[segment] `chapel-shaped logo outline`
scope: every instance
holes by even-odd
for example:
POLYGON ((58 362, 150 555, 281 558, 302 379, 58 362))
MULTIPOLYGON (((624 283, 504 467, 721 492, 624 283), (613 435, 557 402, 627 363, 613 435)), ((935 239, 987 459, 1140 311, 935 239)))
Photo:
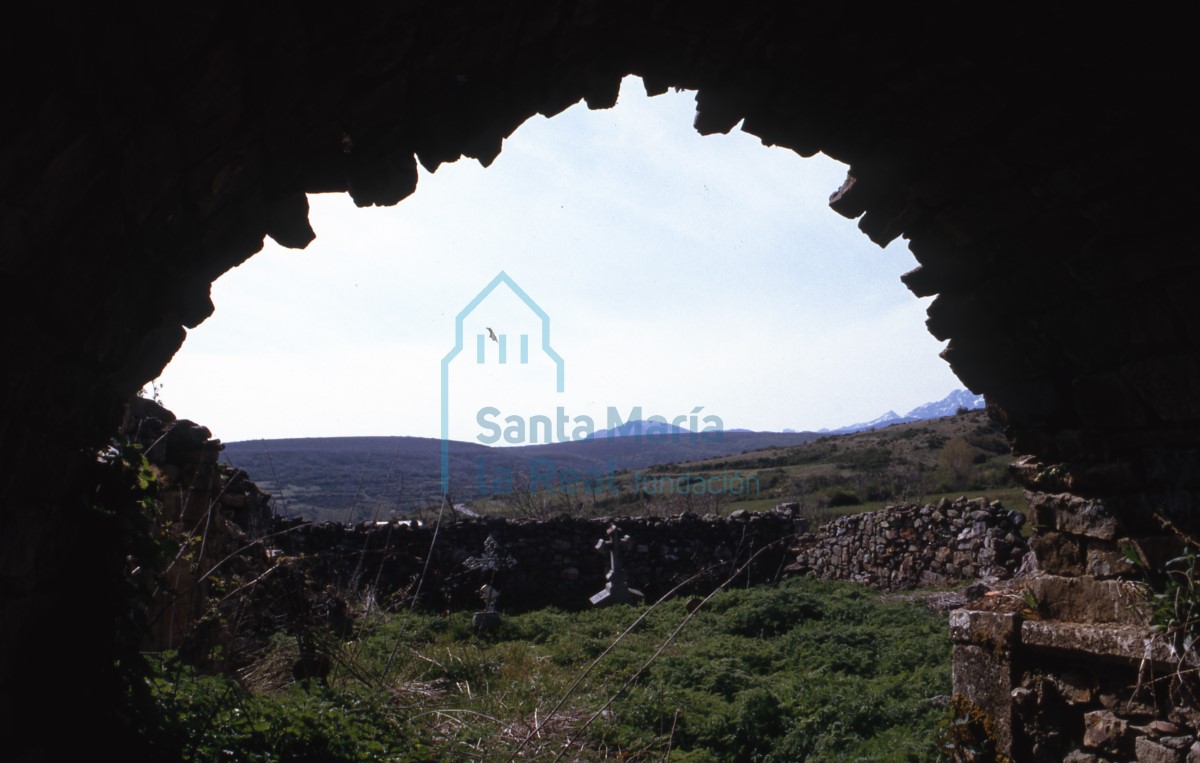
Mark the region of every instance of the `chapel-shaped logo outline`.
MULTIPOLYGON (((449 365, 464 349, 464 320, 503 283, 540 319, 541 331, 541 350, 554 361, 556 368, 556 391, 561 394, 564 390, 564 359, 550 346, 550 317, 503 269, 457 314, 455 321, 455 347, 441 359, 440 389, 441 395, 441 489, 443 495, 448 494, 450 477, 449 436, 449 365)), ((524 344, 522 350, 522 363, 526 360, 524 344)))

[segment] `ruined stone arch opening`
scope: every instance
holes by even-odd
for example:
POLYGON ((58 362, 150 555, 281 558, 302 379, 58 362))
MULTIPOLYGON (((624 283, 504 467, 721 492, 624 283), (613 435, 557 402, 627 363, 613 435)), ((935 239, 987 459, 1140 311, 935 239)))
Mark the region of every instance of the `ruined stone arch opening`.
MULTIPOLYGON (((582 3, 558 9, 395 8, 344 15, 239 16, 235 24, 218 8, 199 10, 177 35, 160 39, 130 24, 108 38, 121 57, 88 42, 77 25, 50 46, 80 46, 8 94, 13 106, 57 126, 20 139, 6 179, 10 282, 29 284, 28 297, 53 309, 36 328, 8 336, 9 354, 32 368, 8 390, 13 422, 0 445, 23 465, 36 465, 19 433, 46 430, 73 446, 103 442, 125 397, 157 373, 190 327, 209 314, 208 284, 256 250, 264 234, 293 246, 309 240, 304 193, 346 191, 360 204, 392 204, 412 191, 417 160, 429 168, 460 155, 494 160, 506 135, 533 113, 553 114, 582 98, 597 108, 613 103, 621 76, 638 73, 656 93, 677 86, 699 91, 698 131, 706 135, 743 123, 748 132, 807 155, 819 150, 850 164, 855 179, 833 203, 880 243, 907 234, 923 267, 905 280, 918 295, 939 295, 929 317, 933 335, 950 339, 947 357, 966 386, 985 392, 1011 425, 1017 451, 1090 464, 1125 459, 1144 476, 1140 447, 1110 430, 1187 428, 1197 413, 1159 382, 1166 372, 1186 388, 1199 373, 1187 349, 1187 290, 1169 233, 1190 207, 1190 195, 1162 191, 1184 187, 1185 166, 1156 164, 1140 137, 1151 123, 1178 125, 1179 48, 1166 44, 1143 62, 1105 56, 1104 37, 1078 37, 1069 15, 1046 14, 1036 26, 998 19, 988 35, 941 36, 929 16, 885 13, 848 24, 839 11, 768 4, 754 10, 639 8, 582 3), (1090 268, 1091 262, 1137 249, 1138 267, 1090 268), (56 257, 69 277, 43 278, 39 267, 56 257), (58 400, 47 412, 16 401, 58 400), (1122 409, 1115 421, 1102 412, 1109 400, 1122 409), (1148 225, 1162 232, 1147 242, 1141 234, 1148 225), (1076 331, 1091 332, 1096 341, 1074 341, 1076 331), (1113 308, 1119 290, 1131 298, 1113 308)), ((1187 142, 1171 128, 1154 136, 1157 155, 1187 155, 1187 142)))
MULTIPOLYGON (((124 397, 155 375, 181 342, 181 326, 195 326, 212 310, 206 295, 211 280, 255 251, 264 234, 291 246, 309 241, 304 192, 348 191, 359 204, 392 204, 412 192, 418 160, 429 168, 461 155, 494 160, 506 135, 533 113, 554 114, 583 97, 593 107, 612 105, 622 75, 637 73, 657 92, 678 86, 699 90, 698 130, 705 135, 743 123, 749 132, 807 155, 820 150, 850 164, 855 180, 834 203, 880 243, 908 233, 923 267, 906 280, 919 295, 939 294, 929 321, 934 335, 952 340, 946 355, 965 385, 985 392, 1007 415, 1020 451, 1040 452, 1051 459, 1105 460, 1111 445, 1089 399, 1126 399, 1125 426, 1176 418, 1178 411, 1152 410, 1152 368, 1125 379, 1104 370, 1104 345, 1061 351, 1055 312, 1064 290, 1085 300, 1121 281, 1115 272, 1083 284, 1075 271, 1096 233, 1114 220, 1093 195, 1137 186, 1140 155, 1098 180, 1080 168, 1111 154, 1112 139, 1140 128, 1137 110, 1163 90, 1145 71, 1054 46, 1054 18, 1029 36, 1025 54, 1015 58, 1004 35, 962 42, 914 31, 922 26, 881 17, 852 29, 837 24, 838 12, 772 6, 735 18, 718 9, 693 9, 678 27, 668 11, 630 25, 626 8, 582 5, 548 15, 527 8, 501 20, 486 14, 459 28, 455 10, 401 9, 342 19, 296 16, 270 34, 221 37, 218 12, 200 14, 192 31, 167 51, 128 32, 113 41, 146 60, 158 56, 171 64, 141 67, 122 89, 50 88, 49 115, 61 103, 80 103, 82 138, 66 129, 29 142, 31 157, 61 158, 39 182, 34 161, 18 164, 10 182, 37 186, 33 233, 15 242, 24 251, 81 251, 96 246, 130 255, 116 269, 99 260, 79 260, 70 283, 36 290, 45 303, 69 305, 43 328, 11 339, 15 356, 38 358, 42 347, 56 347, 56 361, 9 394, 71 401, 50 413, 50 426, 78 444, 102 442, 124 397), (76 224, 53 235, 38 225, 70 212, 76 224), (1089 103, 1109 103, 1113 91, 1124 99, 1118 109, 1088 110, 1089 103), (112 114, 121 128, 107 135, 94 127, 112 114), (119 192, 95 197, 97 177, 119 192), (418 38, 414 29, 461 30, 418 38), (102 302, 85 296, 94 286, 109 295, 102 302), (1098 378, 1079 386, 1079 369, 1098 378), (1016 274, 1037 267, 1034 281, 1016 274)), ((1124 205, 1159 221, 1186 207, 1181 198, 1162 204, 1147 191, 1124 205)), ((84 83, 116 77, 123 64, 99 54, 84 83)), ((19 412, 12 432, 36 429, 34 417, 19 412)), ((1171 298, 1164 321, 1181 321, 1179 298, 1171 298)), ((1171 341, 1167 338, 1129 354, 1146 358, 1171 341)), ((34 276, 36 267, 26 256, 15 274, 34 276)), ((18 455, 24 450, 13 438, 4 445, 18 455)), ((246 18, 248 30, 267 19, 246 18)))
POLYGON ((1195 465, 1200 447, 1200 362, 1193 298, 1199 281, 1190 221, 1198 202, 1190 106, 1190 46, 1156 17, 1150 32, 1135 19, 1087 19, 1054 9, 949 33, 940 8, 875 9, 772 3, 739 8, 652 3, 463 3, 328 12, 198 7, 168 34, 144 28, 145 20, 66 15, 45 26, 11 27, 10 70, 22 73, 0 97, 12 119, 3 129, 0 224, 6 287, 3 356, 16 369, 4 388, 0 537, 5 655, 0 667, 0 714, 14 729, 48 731, 16 754, 64 737, 43 708, 56 706, 63 686, 75 687, 77 704, 111 708, 111 684, 79 685, 78 675, 109 672, 113 638, 98 626, 112 619, 104 598, 79 592, 105 560, 81 523, 86 459, 111 433, 125 399, 160 370, 190 327, 207 317, 209 283, 257 250, 264 234, 297 246, 312 236, 304 219, 306 192, 348 191, 360 203, 394 203, 411 191, 417 158, 430 167, 461 154, 493 159, 503 136, 533 113, 555 113, 583 96, 592 106, 610 103, 622 75, 637 73, 657 88, 698 88, 701 133, 744 124, 770 142, 847 161, 856 180, 834 204, 879 242, 907 233, 922 267, 905 281, 919 294, 939 294, 929 320, 934 335, 951 339, 946 355, 966 385, 985 393, 1011 428, 1016 451, 1040 456, 1027 475, 1044 489, 1117 496, 1135 517, 1164 504, 1196 517, 1195 465), (94 640, 75 638, 81 621, 96 630, 94 640))
MULTIPOLYGON (((937 354, 942 346, 924 330, 925 308, 899 281, 915 264, 899 239, 885 252, 828 207, 828 198, 845 181, 845 167, 823 156, 806 159, 734 128, 728 135, 698 136, 692 127, 695 93, 684 91, 647 98, 642 81, 629 76, 613 109, 589 111, 583 103, 549 119, 534 116, 506 140, 502 154, 486 168, 467 158, 422 175, 416 192, 394 207, 356 211, 344 194, 309 196, 315 239, 299 254, 266 242, 264 250, 213 284, 214 315, 192 332, 162 378, 164 402, 227 441, 276 437, 383 435, 438 436, 436 368, 453 334, 453 314, 498 271, 506 271, 550 311, 555 344, 568 360, 570 381, 560 403, 569 415, 589 415, 604 429, 606 406, 671 417, 697 406, 722 418, 725 428, 814 430, 873 419, 891 407, 905 412, 961 385, 937 354), (772 415, 749 409, 750 400, 774 401, 772 415)), ((456 439, 474 440, 479 431, 458 426, 456 439)))

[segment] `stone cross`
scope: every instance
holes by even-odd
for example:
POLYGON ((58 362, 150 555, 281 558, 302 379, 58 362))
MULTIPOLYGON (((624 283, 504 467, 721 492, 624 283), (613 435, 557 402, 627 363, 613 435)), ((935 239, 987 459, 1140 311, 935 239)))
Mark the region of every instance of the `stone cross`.
MULTIPOLYGON (((494 579, 495 573, 510 569, 515 566, 515 560, 505 552, 493 534, 489 534, 484 543, 484 552, 481 556, 468 558, 464 563, 465 567, 491 573, 494 579)), ((488 581, 478 591, 485 605, 485 610, 473 613, 473 627, 479 631, 493 631, 500 625, 500 615, 496 608, 496 602, 501 592, 488 581)))
POLYGON ((616 525, 610 525, 605 538, 598 541, 594 549, 600 552, 608 550, 610 555, 610 570, 607 574, 605 588, 590 598, 591 604, 596 607, 619 603, 623 604, 634 603, 644 598, 642 592, 629 587, 621 556, 622 548, 627 548, 632 544, 628 535, 618 538, 620 531, 616 525))
POLYGON ((515 559, 508 555, 493 534, 489 534, 484 543, 484 551, 482 555, 469 557, 463 563, 466 568, 478 570, 485 572, 501 572, 513 568, 516 564, 515 559))

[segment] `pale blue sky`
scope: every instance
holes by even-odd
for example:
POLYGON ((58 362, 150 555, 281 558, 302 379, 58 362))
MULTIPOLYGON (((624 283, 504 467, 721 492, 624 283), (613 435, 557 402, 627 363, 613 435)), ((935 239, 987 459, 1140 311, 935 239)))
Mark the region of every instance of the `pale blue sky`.
MULTIPOLYGON (((178 414, 202 422, 222 439, 350 435, 439 435, 439 362, 454 344, 454 316, 503 269, 551 316, 551 343, 565 361, 565 394, 547 397, 526 375, 537 369, 506 368, 504 395, 490 366, 465 369, 452 380, 452 435, 472 440, 479 406, 491 404, 509 411, 585 413, 602 422, 609 406, 672 418, 700 406, 733 429, 815 429, 871 419, 892 407, 901 412, 960 387, 923 324, 928 300, 917 300, 898 279, 916 264, 902 239, 882 251, 826 204, 843 180, 846 168, 821 155, 808 160, 740 132, 701 138, 691 129, 695 95, 686 91, 646 99, 639 79, 629 78, 614 110, 590 111, 580 104, 549 120, 536 116, 516 131, 489 170, 465 159, 421 176, 416 194, 392 208, 356 209, 345 194, 309 197, 317 240, 302 252, 267 247, 214 284, 215 315, 193 331, 161 378, 163 401, 178 414)), ((515 333, 523 318, 500 301, 477 320, 515 333)))

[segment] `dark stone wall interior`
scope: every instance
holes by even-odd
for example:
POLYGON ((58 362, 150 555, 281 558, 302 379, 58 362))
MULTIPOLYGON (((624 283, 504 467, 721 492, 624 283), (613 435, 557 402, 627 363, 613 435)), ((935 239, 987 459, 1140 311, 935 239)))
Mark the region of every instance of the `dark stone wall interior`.
POLYGON ((704 135, 739 128, 808 156, 820 150, 849 164, 851 177, 830 202, 879 244, 905 235, 922 266, 904 278, 918 295, 937 294, 927 322, 964 384, 987 395, 993 414, 1007 423, 1027 481, 1043 489, 1106 496, 1135 523, 1156 507, 1186 521, 1195 497, 1200 448, 1200 370, 1194 232, 1196 156, 1189 119, 1194 67, 1181 23, 1044 9, 1020 17, 1006 7, 980 7, 969 15, 917 5, 883 11, 846 4, 561 0, 397 2, 374 6, 204 3, 157 16, 106 7, 61 5, 3 30, 0 141, 0 354, 8 368, 0 392, 0 724, 26 741, 11 749, 37 757, 66 739, 39 735, 70 684, 73 705, 104 711, 112 704, 103 675, 115 628, 90 572, 98 557, 86 512, 89 456, 115 430, 125 400, 165 365, 187 333, 211 313, 210 282, 260 249, 264 235, 295 248, 311 241, 305 193, 347 191, 359 205, 393 204, 415 191, 417 161, 430 170, 463 154, 490 164, 513 129, 534 113, 553 115, 583 98, 593 109, 613 106, 621 76, 638 73, 653 93, 676 87, 698 90, 695 128, 704 135))

